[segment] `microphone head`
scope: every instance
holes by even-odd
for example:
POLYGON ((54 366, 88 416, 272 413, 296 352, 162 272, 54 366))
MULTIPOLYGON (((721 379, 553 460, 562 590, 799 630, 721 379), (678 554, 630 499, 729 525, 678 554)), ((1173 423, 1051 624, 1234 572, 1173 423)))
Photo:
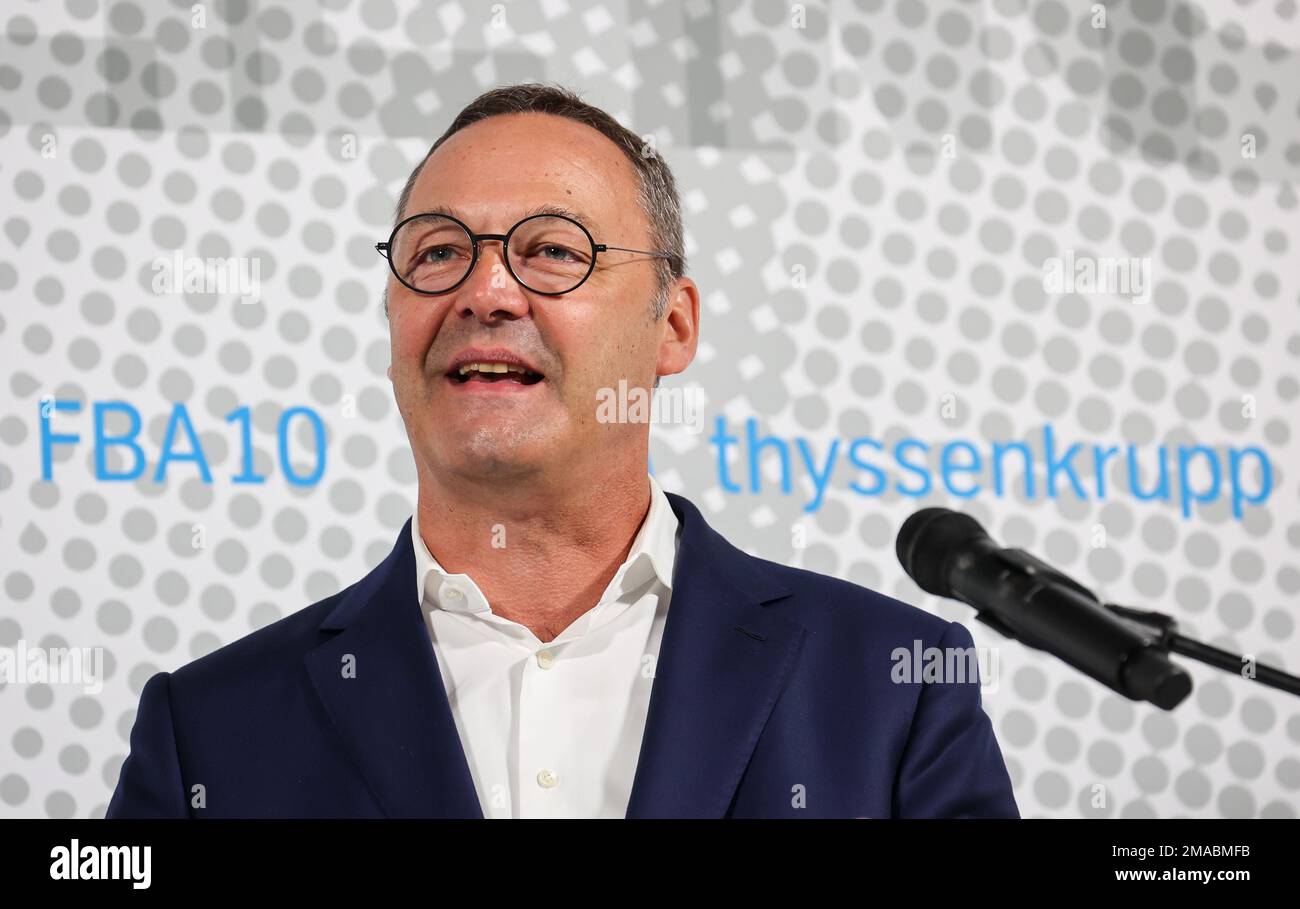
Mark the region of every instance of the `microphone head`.
POLYGON ((930 507, 915 512, 903 524, 896 539, 896 554, 905 572, 927 593, 946 598, 953 597, 948 568, 951 557, 982 540, 992 542, 985 530, 975 519, 966 514, 939 507, 930 507))

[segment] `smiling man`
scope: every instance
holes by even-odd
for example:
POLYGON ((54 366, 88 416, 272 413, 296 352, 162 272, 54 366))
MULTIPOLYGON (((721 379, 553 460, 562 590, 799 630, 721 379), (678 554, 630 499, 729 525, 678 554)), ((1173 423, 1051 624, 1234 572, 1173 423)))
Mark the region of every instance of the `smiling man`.
POLYGON ((610 116, 559 87, 522 84, 489 91, 463 110, 408 179, 390 237, 376 246, 391 265, 384 298, 391 334, 390 378, 416 463, 419 500, 386 560, 349 588, 145 685, 109 817, 235 817, 1016 817, 1007 771, 974 679, 899 680, 896 654, 922 648, 974 652, 967 629, 856 585, 749 556, 712 530, 689 499, 664 492, 648 473, 648 423, 598 420, 600 392, 620 386, 648 389, 691 364, 699 339, 699 291, 685 270, 679 200, 668 164, 610 116))

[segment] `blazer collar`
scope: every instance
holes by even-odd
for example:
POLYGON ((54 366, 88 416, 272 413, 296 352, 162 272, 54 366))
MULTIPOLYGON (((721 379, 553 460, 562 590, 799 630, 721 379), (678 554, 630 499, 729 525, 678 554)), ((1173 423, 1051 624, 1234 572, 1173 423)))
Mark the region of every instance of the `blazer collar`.
MULTIPOLYGON (((682 526, 668 610, 627 817, 725 817, 755 744, 795 662, 805 629, 767 605, 790 594, 759 560, 742 553, 709 527, 690 500, 669 492, 665 494, 682 526)), ((330 637, 303 657, 307 672, 329 718, 384 814, 390 817, 483 817, 427 630, 415 582, 415 563, 409 519, 386 560, 346 591, 318 628, 330 637)))

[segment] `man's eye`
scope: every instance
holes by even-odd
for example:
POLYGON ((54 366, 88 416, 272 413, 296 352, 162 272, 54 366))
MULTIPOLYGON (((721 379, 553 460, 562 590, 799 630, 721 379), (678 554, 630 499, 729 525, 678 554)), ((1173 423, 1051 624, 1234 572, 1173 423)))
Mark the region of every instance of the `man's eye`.
POLYGON ((417 257, 417 261, 422 262, 444 262, 453 257, 454 252, 450 247, 444 246, 428 248, 417 257))
POLYGON ((543 257, 557 261, 574 261, 577 257, 573 251, 565 247, 551 244, 540 247, 540 253, 543 257))

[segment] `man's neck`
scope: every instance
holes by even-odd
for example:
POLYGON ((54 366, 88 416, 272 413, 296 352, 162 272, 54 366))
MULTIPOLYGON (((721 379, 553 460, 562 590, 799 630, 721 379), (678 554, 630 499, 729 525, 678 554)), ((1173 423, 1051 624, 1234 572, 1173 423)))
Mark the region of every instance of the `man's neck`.
POLYGON ((575 486, 555 485, 539 480, 467 489, 453 479, 449 486, 431 477, 421 479, 418 502, 420 534, 427 548, 445 572, 466 574, 479 586, 495 614, 528 627, 540 641, 549 642, 596 603, 629 554, 633 540, 648 514, 651 490, 645 469, 626 471, 595 483, 581 476, 575 486))

